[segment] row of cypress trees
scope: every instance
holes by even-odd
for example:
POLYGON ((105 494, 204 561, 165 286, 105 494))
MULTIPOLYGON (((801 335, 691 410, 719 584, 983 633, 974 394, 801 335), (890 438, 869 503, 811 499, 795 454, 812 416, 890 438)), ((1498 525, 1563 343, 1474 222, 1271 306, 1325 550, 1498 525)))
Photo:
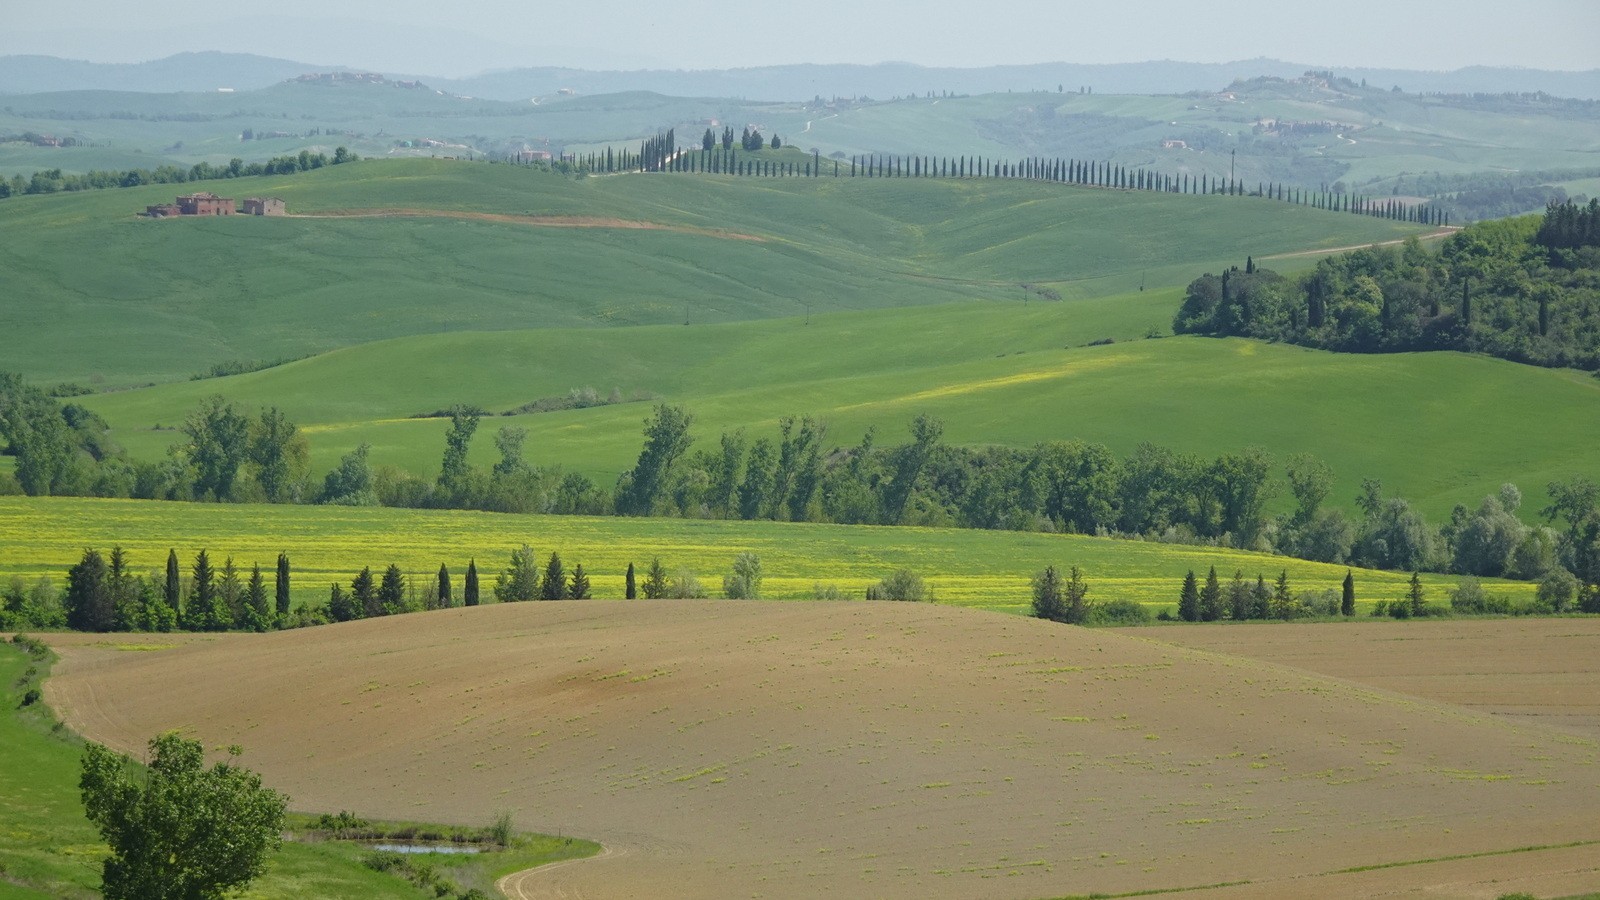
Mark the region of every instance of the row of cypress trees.
POLYGON ((1448 212, 1431 204, 1407 204, 1395 199, 1326 191, 1312 191, 1275 182, 1259 182, 1253 190, 1239 179, 1208 175, 1168 174, 1140 167, 1128 167, 1105 161, 1034 157, 1013 160, 971 155, 949 156, 870 154, 823 162, 814 150, 810 162, 744 157, 728 143, 678 151, 674 130, 670 129, 642 142, 638 153, 607 151, 588 155, 582 162, 591 171, 609 174, 624 172, 666 172, 754 177, 951 178, 961 179, 992 178, 1031 180, 1124 190, 1259 197, 1313 208, 1429 225, 1449 225, 1448 212))

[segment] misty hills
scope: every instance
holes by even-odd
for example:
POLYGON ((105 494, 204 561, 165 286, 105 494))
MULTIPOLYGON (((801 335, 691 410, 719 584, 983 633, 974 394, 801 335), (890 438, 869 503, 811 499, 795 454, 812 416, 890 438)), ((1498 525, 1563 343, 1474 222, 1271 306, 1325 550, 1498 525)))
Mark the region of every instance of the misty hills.
MULTIPOLYGON (((693 70, 592 70, 546 66, 510 69, 455 79, 436 77, 425 72, 384 73, 395 77, 421 78, 434 88, 477 98, 520 101, 564 91, 593 94, 646 90, 675 96, 724 97, 782 101, 838 96, 883 98, 946 92, 967 94, 1088 89, 1098 93, 1166 94, 1218 89, 1236 80, 1261 76, 1293 77, 1320 66, 1260 58, 1220 64, 1161 61, 1099 65, 1056 63, 976 68, 927 67, 908 63, 805 65, 693 70)), ((30 55, 0 56, 0 95, 80 90, 163 92, 258 89, 311 72, 348 71, 345 67, 312 64, 248 54, 210 51, 184 53, 143 63, 98 63, 30 55)), ((1561 97, 1600 99, 1600 70, 1569 72, 1479 66, 1447 72, 1336 68, 1337 75, 1385 88, 1398 86, 1411 93, 1467 93, 1542 92, 1561 97)))

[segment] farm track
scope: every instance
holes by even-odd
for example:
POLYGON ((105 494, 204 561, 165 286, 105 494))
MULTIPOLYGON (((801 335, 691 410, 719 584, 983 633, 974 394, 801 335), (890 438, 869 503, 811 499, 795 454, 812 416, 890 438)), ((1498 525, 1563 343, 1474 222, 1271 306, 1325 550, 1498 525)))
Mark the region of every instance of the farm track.
POLYGON ((616 850, 612 845, 605 845, 600 853, 591 857, 565 860, 519 871, 504 876, 495 883, 496 889, 510 900, 578 900, 584 896, 580 888, 563 886, 559 880, 552 882, 551 877, 554 872, 577 864, 598 862, 614 855, 626 855, 626 850, 616 850))
POLYGON ((713 238, 761 243, 768 243, 768 238, 752 234, 714 230, 685 225, 679 225, 606 217, 521 215, 440 209, 395 208, 391 209, 356 209, 291 215, 287 218, 314 219, 396 218, 443 218, 537 227, 664 231, 713 238))
MULTIPOLYGON (((1371 243, 1350 245, 1341 247, 1296 251, 1262 256, 1258 259, 1265 260, 1297 258, 1331 255, 1376 247, 1383 247, 1400 245, 1410 238, 1402 238, 1371 243)), ((1425 241, 1447 237, 1461 230, 1458 226, 1446 226, 1432 232, 1414 236, 1421 240, 1425 241)))

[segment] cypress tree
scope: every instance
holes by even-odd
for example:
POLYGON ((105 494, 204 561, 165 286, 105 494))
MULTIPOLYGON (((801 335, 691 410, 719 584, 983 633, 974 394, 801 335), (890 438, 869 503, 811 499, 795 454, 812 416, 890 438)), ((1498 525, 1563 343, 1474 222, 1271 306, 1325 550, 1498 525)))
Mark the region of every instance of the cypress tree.
POLYGON ((1258 579, 1252 590, 1252 618, 1265 619, 1270 617, 1271 609, 1271 592, 1265 583, 1262 575, 1258 574, 1258 579))
POLYGON ((552 552, 544 573, 540 594, 540 600, 561 600, 567 598, 567 582, 564 567, 557 552, 552 552))
POLYGON ((1243 620, 1251 618, 1251 592, 1243 577, 1242 570, 1237 570, 1230 583, 1227 590, 1231 618, 1237 620, 1243 620))
POLYGON ((86 549, 79 563, 69 570, 64 604, 66 608, 67 623, 70 628, 80 631, 105 632, 113 628, 113 604, 105 560, 96 550, 86 549))
POLYGON ((1273 590, 1271 612, 1275 618, 1288 618, 1291 611, 1294 600, 1288 583, 1286 569, 1281 571, 1280 575, 1275 584, 1273 590))
POLYGON ((351 591, 353 603, 360 617, 375 617, 382 614, 382 609, 378 602, 378 596, 373 577, 369 567, 364 567, 352 582, 351 591))
POLYGON ((1222 592, 1216 573, 1215 567, 1211 566, 1204 585, 1200 592, 1198 609, 1200 621, 1216 621, 1222 617, 1222 592))
POLYGON ((247 586, 244 607, 244 625, 248 631, 265 632, 271 625, 273 618, 266 592, 262 573, 259 564, 254 564, 247 586))
POLYGON ((1347 569, 1347 574, 1343 582, 1341 605, 1341 614, 1347 618, 1355 615, 1355 595, 1353 573, 1347 569))
POLYGON ((668 589, 667 573, 658 556, 653 560, 642 588, 643 593, 646 599, 660 599, 665 597, 668 589))
POLYGON ((625 577, 625 599, 632 600, 637 598, 637 588, 634 563, 629 562, 625 577))
POLYGON ((1199 621, 1199 594, 1194 573, 1191 569, 1186 575, 1181 589, 1178 607, 1178 615, 1181 620, 1190 622, 1199 621))
POLYGON ((571 576, 570 584, 567 591, 568 599, 579 600, 591 599, 590 590, 591 592, 590 580, 581 563, 575 566, 571 576))
POLYGON ((175 549, 169 549, 166 570, 166 576, 164 588, 164 598, 167 604, 175 614, 180 611, 181 601, 181 578, 178 560, 175 549))
POLYGON ((193 580, 193 592, 185 605, 185 612, 189 618, 186 627, 190 630, 198 631, 215 630, 222 625, 214 607, 216 601, 214 580, 215 574, 210 564, 207 551, 203 550, 198 553, 192 570, 193 580))
MULTIPOLYGON (((437 592, 436 599, 438 608, 450 608, 453 604, 452 588, 449 571, 446 564, 441 564, 437 579, 437 592)), ((707 134, 709 135, 709 128, 707 134)))
POLYGON ((1053 621, 1063 621, 1065 617, 1065 609, 1061 581, 1056 568, 1052 565, 1036 575, 1033 581, 1033 593, 1032 608, 1034 616, 1053 621))
POLYGON ((1462 294, 1460 306, 1460 313, 1463 325, 1466 326, 1471 326, 1471 310, 1470 279, 1464 277, 1462 287, 1462 294))
POLYGON ((360 618, 359 613, 351 597, 344 592, 338 583, 333 583, 331 587, 328 605, 329 617, 336 622, 345 622, 360 618))
POLYGON ((1411 616, 1415 617, 1424 615, 1426 608, 1426 600, 1419 573, 1413 571, 1408 588, 1408 606, 1411 616))
POLYGON ((378 588, 376 598, 377 608, 380 615, 392 615, 406 612, 405 583, 403 575, 397 565, 392 564, 387 567, 378 588))
POLYGON ((275 604, 277 613, 280 619, 288 615, 290 608, 290 562, 286 553, 280 553, 277 560, 275 584, 275 604))
POLYGON ((1070 568, 1068 581, 1065 586, 1063 599, 1065 619, 1069 624, 1082 625, 1088 618, 1088 606, 1086 598, 1088 589, 1083 579, 1080 568, 1074 565, 1070 568))
POLYGON ((465 606, 474 606, 479 605, 479 581, 474 559, 469 560, 469 566, 466 572, 464 581, 463 600, 465 606))

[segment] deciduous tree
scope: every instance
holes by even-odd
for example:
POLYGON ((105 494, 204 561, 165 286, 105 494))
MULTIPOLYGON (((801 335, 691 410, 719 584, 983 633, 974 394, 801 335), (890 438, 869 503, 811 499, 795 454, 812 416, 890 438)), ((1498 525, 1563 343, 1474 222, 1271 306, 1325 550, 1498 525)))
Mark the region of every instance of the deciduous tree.
MULTIPOLYGON (((259 775, 228 760, 205 769, 201 743, 168 733, 151 740, 149 770, 141 772, 131 759, 94 742, 85 747, 79 786, 86 815, 112 850, 102 866, 102 893, 109 900, 218 900, 264 873, 268 857, 280 844, 287 797, 262 785, 259 775)), ((241 753, 236 746, 228 751, 234 759, 241 753)))

